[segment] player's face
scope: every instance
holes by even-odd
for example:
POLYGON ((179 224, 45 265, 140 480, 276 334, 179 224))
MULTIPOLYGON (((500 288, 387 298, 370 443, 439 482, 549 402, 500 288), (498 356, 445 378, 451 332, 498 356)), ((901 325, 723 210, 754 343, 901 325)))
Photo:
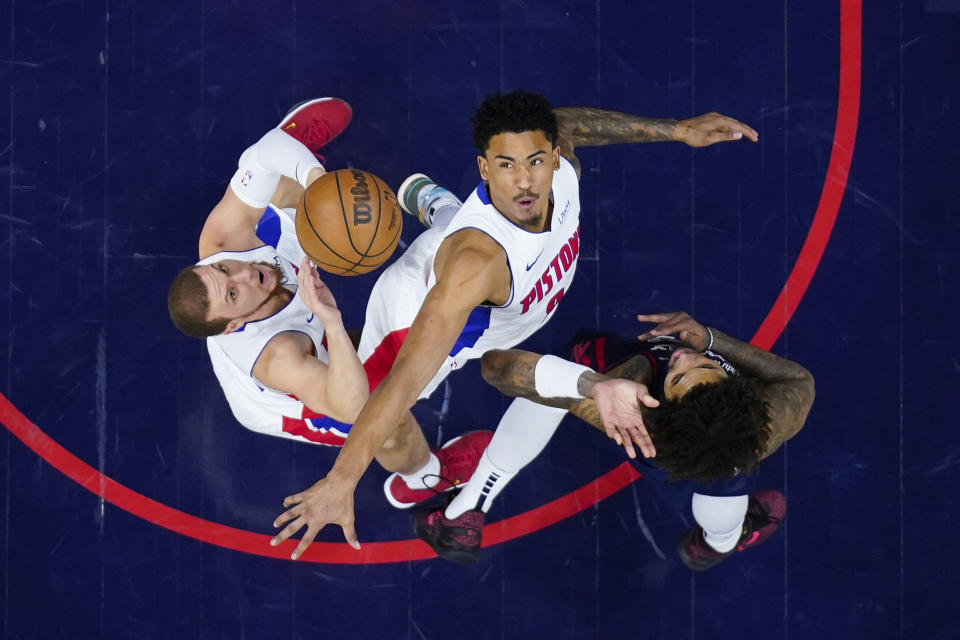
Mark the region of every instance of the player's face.
POLYGON ((703 355, 687 348, 676 348, 672 354, 664 383, 664 396, 671 401, 683 397, 690 389, 699 384, 714 383, 726 378, 727 374, 719 364, 703 355))
POLYGON ((282 275, 275 266, 265 263, 249 263, 233 260, 224 260, 197 268, 197 272, 206 287, 209 304, 208 319, 227 318, 232 319, 225 332, 230 333, 248 320, 278 293, 282 290, 282 275))
POLYGON ((559 149, 551 144, 541 130, 516 133, 506 132, 492 137, 484 156, 477 156, 481 178, 487 182, 491 202, 495 208, 517 225, 535 231, 542 231, 548 221, 547 215, 550 209, 550 196, 554 171, 559 168, 559 149))

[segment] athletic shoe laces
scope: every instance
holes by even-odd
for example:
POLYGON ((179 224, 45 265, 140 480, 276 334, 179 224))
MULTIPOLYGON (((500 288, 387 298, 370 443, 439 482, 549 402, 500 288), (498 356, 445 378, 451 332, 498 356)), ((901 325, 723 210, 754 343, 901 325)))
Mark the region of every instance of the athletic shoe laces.
POLYGON ((458 448, 458 451, 454 453, 450 453, 445 456, 445 466, 449 468, 458 466, 466 463, 470 463, 479 459, 478 451, 473 447, 465 444, 462 448, 458 448))
POLYGON ((329 141, 331 137, 330 129, 325 122, 317 120, 311 123, 306 129, 303 135, 303 141, 310 149, 320 147, 322 143, 329 141))

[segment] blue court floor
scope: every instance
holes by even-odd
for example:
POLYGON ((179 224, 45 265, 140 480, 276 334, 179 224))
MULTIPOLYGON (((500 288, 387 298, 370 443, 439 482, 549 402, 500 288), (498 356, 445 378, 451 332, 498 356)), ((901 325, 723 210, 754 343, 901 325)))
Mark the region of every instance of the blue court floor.
MULTIPOLYGON (((316 2, 74 0, 56 3, 9 0, 0 4, 0 299, 1 335, 0 638, 333 638, 433 640, 490 639, 956 638, 960 567, 954 538, 960 524, 960 432, 954 408, 960 377, 958 82, 960 4, 957 0, 753 2, 688 1, 316 2), (166 317, 165 290, 176 271, 195 260, 199 228, 232 174, 239 153, 303 98, 332 95, 351 102, 355 121, 326 151, 330 168, 365 168, 395 187, 411 172, 425 172, 465 196, 479 181, 468 119, 486 94, 523 87, 546 94, 556 106, 590 106, 676 119, 716 110, 754 126, 761 138, 695 150, 673 143, 582 149, 582 254, 575 283, 553 321, 527 344, 532 351, 555 351, 582 325, 636 335, 635 313, 688 310, 698 319, 806 365, 817 379, 817 398, 806 427, 761 468, 761 481, 789 497, 788 519, 771 541, 699 575, 686 570, 674 552, 675 539, 693 523, 689 508, 631 470, 622 451, 600 434, 569 417, 542 455, 513 482, 490 513, 489 546, 476 566, 460 567, 432 558, 411 537, 409 515, 390 508, 379 489, 386 472, 371 466, 357 492, 357 525, 364 555, 348 550, 335 527, 298 563, 267 544, 284 497, 322 478, 336 451, 254 434, 233 421, 201 342, 181 336, 166 317)), ((431 442, 495 424, 507 403, 470 365, 416 409, 431 442)), ((373 275, 329 279, 348 325, 360 326, 373 275)), ((408 221, 404 245, 419 231, 408 221)))

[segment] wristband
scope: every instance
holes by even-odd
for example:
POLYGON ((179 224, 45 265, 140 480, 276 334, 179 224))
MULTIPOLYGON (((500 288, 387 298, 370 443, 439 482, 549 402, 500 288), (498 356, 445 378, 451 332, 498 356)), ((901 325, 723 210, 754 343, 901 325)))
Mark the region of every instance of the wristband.
POLYGON ((552 355, 544 355, 538 361, 535 368, 535 388, 538 395, 544 398, 556 397, 581 399, 585 397, 579 392, 578 385, 579 378, 585 371, 594 371, 586 366, 574 363, 552 355))
POLYGON ((714 335, 711 330, 709 326, 704 325, 709 337, 708 343, 703 352, 709 351, 712 347, 714 343, 714 335))

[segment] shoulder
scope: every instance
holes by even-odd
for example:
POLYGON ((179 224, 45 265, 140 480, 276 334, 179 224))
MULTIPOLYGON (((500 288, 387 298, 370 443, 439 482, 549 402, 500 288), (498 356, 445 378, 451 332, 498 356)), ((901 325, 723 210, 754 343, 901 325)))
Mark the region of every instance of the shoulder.
POLYGON ((255 366, 256 370, 265 372, 275 368, 286 367, 313 356, 313 345, 311 339, 303 332, 292 330, 287 330, 279 333, 272 337, 267 343, 256 362, 255 366))
POLYGON ((434 267, 438 278, 452 270, 483 271, 496 270, 499 265, 506 267, 506 252, 500 243, 488 233, 476 228, 464 228, 457 231, 443 240, 437 252, 434 267))
POLYGON ((457 300, 471 308, 484 302, 492 301, 498 304, 508 296, 512 280, 506 253, 501 245, 487 234, 477 229, 463 229, 443 240, 434 260, 434 272, 438 281, 434 290, 445 299, 457 300))

